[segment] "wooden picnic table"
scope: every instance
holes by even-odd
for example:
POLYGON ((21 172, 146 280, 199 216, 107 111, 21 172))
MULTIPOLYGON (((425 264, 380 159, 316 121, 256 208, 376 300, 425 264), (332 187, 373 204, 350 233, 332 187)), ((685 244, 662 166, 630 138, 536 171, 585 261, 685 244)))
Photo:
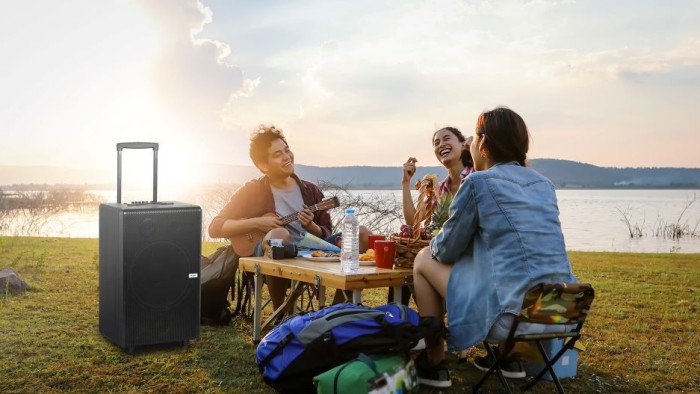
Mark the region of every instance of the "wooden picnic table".
POLYGON ((276 322, 280 316, 292 312, 297 299, 302 293, 307 284, 314 284, 318 289, 318 303, 321 308, 325 303, 325 287, 353 291, 353 303, 361 304, 361 293, 363 289, 384 287, 394 287, 394 301, 401 302, 401 286, 412 282, 412 270, 403 268, 386 269, 373 266, 361 266, 356 274, 343 274, 339 262, 323 262, 311 261, 299 258, 273 260, 267 257, 242 257, 239 261, 239 268, 244 271, 254 273, 255 284, 253 341, 257 343, 260 339, 261 331, 276 322), (284 302, 265 323, 261 325, 261 317, 262 301, 261 297, 262 281, 261 275, 269 275, 292 280, 292 289, 286 297, 284 302))

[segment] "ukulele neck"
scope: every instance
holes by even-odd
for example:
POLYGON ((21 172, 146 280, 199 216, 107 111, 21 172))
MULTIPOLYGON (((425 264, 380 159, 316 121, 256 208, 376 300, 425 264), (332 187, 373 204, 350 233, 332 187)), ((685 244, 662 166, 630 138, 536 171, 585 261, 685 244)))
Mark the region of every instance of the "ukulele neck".
MULTIPOLYGON (((289 215, 285 216, 280 219, 284 225, 288 224, 296 220, 298 220, 298 216, 299 212, 296 212, 289 215)), ((314 205, 308 208, 313 213, 317 211, 318 210, 317 205, 314 205)))

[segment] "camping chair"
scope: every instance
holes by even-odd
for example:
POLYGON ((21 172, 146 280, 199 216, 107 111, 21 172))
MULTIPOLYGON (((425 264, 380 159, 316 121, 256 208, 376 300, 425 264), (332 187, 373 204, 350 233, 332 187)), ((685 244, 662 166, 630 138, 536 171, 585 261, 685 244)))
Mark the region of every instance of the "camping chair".
POLYGON ((546 372, 550 373, 559 393, 563 393, 563 389, 559 380, 554 371, 553 366, 566 351, 574 348, 574 344, 580 337, 580 332, 594 298, 594 290, 590 284, 572 283, 540 283, 529 290, 525 295, 520 314, 515 318, 504 346, 497 359, 491 346, 486 340, 483 343, 490 359, 495 361, 490 369, 474 387, 475 393, 492 373, 496 373, 507 392, 511 392, 509 387, 499 367, 500 363, 510 352, 517 342, 535 342, 544 361, 544 367, 529 383, 522 387, 523 391, 531 388, 543 377, 546 372), (534 334, 515 334, 520 323, 533 323, 539 325, 560 325, 565 331, 561 332, 534 334), (545 340, 565 339, 562 348, 550 359, 541 342, 545 340), (566 330, 565 325, 574 325, 573 329, 566 330))

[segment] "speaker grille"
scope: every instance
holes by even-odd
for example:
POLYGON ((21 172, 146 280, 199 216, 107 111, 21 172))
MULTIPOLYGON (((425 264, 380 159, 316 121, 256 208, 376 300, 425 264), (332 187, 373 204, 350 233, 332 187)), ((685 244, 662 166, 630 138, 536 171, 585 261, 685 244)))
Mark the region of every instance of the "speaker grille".
POLYGON ((124 211, 124 287, 126 327, 126 336, 129 346, 134 346, 177 341, 199 337, 199 280, 201 249, 201 210, 197 206, 196 209, 168 209, 148 208, 124 211), (191 274, 198 274, 194 278, 191 274))
POLYGON ((191 273, 187 253, 175 243, 164 241, 160 241, 144 245, 134 256, 134 262, 130 267, 127 280, 129 293, 145 308, 155 311, 163 311, 181 302, 191 290, 189 284, 193 281, 187 276, 191 273))

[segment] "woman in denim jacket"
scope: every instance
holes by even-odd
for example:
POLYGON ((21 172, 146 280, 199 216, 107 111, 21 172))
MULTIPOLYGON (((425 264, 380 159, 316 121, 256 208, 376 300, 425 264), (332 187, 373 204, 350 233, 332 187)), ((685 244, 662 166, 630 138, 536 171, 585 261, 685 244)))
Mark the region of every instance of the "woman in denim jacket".
MULTIPOLYGON (((417 303, 421 317, 421 324, 427 328, 426 349, 416 361, 420 383, 437 387, 449 387, 451 382, 447 368, 443 343, 445 302, 450 330, 448 346, 450 350, 462 350, 478 344, 486 338, 495 341, 505 341, 514 316, 519 313, 525 292, 539 282, 577 282, 570 266, 558 216, 559 212, 554 188, 550 180, 524 165, 529 145, 529 134, 522 118, 511 109, 500 107, 479 116, 470 150, 477 171, 464 179, 450 207, 450 217, 439 234, 416 257, 414 264, 414 281, 417 303)), ((525 377, 521 371, 515 371, 511 377, 525 377)))

